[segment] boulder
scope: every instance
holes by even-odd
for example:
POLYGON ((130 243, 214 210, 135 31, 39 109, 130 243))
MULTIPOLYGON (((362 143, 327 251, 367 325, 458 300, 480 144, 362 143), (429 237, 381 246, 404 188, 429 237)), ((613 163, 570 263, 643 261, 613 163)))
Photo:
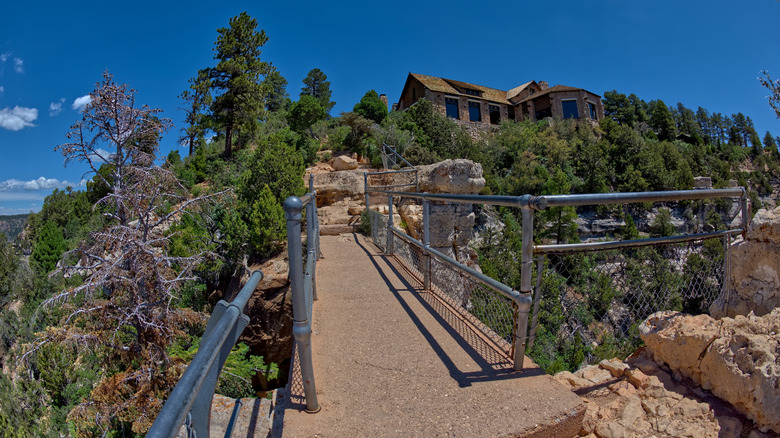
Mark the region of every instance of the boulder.
POLYGON ((362 171, 354 170, 324 173, 314 173, 314 185, 317 192, 317 203, 318 207, 330 205, 343 200, 360 200, 364 198, 364 177, 362 171))
POLYGON ((727 316, 746 315, 751 312, 758 316, 766 315, 780 305, 780 244, 780 207, 770 210, 760 210, 753 218, 744 239, 735 243, 731 248, 731 266, 730 275, 731 289, 723 292, 710 307, 710 314, 717 318, 727 316))
POLYGON ((770 429, 780 434, 780 337, 780 308, 761 318, 750 313, 747 317, 739 315, 733 319, 726 317, 717 321, 706 315, 692 316, 674 312, 659 312, 650 316, 640 327, 640 335, 656 362, 667 364, 671 370, 690 378, 715 395, 728 402, 758 425, 764 431, 770 429))
POLYGON ((332 160, 331 165, 336 171, 353 170, 358 168, 358 161, 354 158, 342 155, 343 156, 339 156, 332 160))
POLYGON ((484 188, 485 184, 481 164, 465 159, 458 159, 454 160, 447 160, 430 165, 418 166, 419 178, 419 188, 420 192, 440 193, 463 194, 477 194, 484 188))

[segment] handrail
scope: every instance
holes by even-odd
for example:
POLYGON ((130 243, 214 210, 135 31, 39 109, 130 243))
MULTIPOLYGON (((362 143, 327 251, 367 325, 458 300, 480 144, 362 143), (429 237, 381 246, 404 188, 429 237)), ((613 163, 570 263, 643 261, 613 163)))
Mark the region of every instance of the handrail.
POLYGON ((387 149, 389 149, 393 154, 394 155, 402 160, 406 165, 410 167, 415 168, 415 166, 410 163, 393 148, 385 143, 383 143, 383 152, 387 149))
POLYGON ((388 220, 387 232, 386 253, 390 255, 394 254, 393 235, 397 236, 422 250, 423 257, 422 264, 423 284, 425 289, 430 289, 430 256, 434 256, 500 294, 513 300, 517 305, 515 315, 513 339, 514 365, 515 370, 522 370, 525 351, 533 342, 540 298, 540 277, 538 277, 535 297, 531 298, 534 291, 531 275, 535 255, 587 250, 599 250, 683 242, 720 237, 729 238, 733 235, 746 232, 749 220, 749 207, 745 189, 740 187, 727 189, 706 189, 674 191, 582 194, 573 195, 509 196, 459 194, 436 194, 413 192, 402 192, 369 187, 366 178, 365 193, 367 201, 369 193, 388 195, 388 216, 392 218, 393 197, 422 200, 423 209, 423 243, 415 239, 393 226, 392 219, 388 220), (566 206, 616 204, 722 198, 740 198, 741 204, 742 225, 741 229, 667 237, 618 241, 555 245, 535 245, 533 240, 533 221, 534 211, 566 206), (493 279, 487 281, 481 273, 465 266, 430 247, 428 227, 430 219, 428 205, 430 201, 506 206, 520 208, 522 215, 522 239, 520 287, 517 291, 493 279), (533 319, 530 336, 527 331, 529 311, 533 301, 533 319))
POLYGON ((316 192, 313 188, 313 176, 311 174, 309 184, 310 192, 300 198, 293 196, 288 197, 284 203, 284 208, 287 225, 289 274, 293 307, 293 334, 299 359, 306 403, 306 411, 312 413, 320 412, 320 406, 317 399, 313 368, 313 362, 311 344, 313 300, 317 300, 316 285, 316 262, 320 255, 319 246, 319 225, 316 203, 316 192), (306 210, 307 234, 307 247, 306 260, 304 266, 301 227, 304 206, 306 210))
POLYGON ((263 271, 255 270, 237 296, 231 303, 221 300, 215 307, 204 334, 197 353, 167 399, 146 437, 159 438, 167 438, 176 437, 188 414, 192 414, 192 426, 198 437, 209 437, 210 410, 215 387, 222 368, 229 354, 241 333, 250 320, 243 312, 250 297, 263 277, 263 271))

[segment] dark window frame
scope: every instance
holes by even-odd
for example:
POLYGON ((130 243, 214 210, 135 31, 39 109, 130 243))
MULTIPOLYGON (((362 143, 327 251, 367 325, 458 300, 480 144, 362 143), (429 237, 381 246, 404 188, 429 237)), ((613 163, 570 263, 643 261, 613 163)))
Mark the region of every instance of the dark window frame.
POLYGON ((576 99, 567 99, 565 100, 561 100, 561 110, 562 118, 566 119, 570 118, 574 118, 576 119, 580 118, 579 110, 576 99), (566 107, 571 104, 575 105, 572 112, 572 108, 568 108, 566 107))
POLYGON ((499 105, 488 104, 490 123, 495 125, 500 124, 501 120, 501 110, 499 105))
POLYGON ((482 122, 481 111, 481 103, 474 101, 468 101, 468 105, 469 121, 474 122, 482 122))
POLYGON ((447 117, 449 117, 458 120, 460 119, 459 114, 459 99, 451 97, 445 97, 445 110, 447 117))

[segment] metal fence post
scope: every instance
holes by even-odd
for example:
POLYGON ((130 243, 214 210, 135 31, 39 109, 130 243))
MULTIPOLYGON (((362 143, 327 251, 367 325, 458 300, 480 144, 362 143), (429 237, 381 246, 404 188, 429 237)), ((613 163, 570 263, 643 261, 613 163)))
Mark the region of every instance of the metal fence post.
POLYGON ((521 273, 521 283, 519 291, 523 299, 518 305, 515 323, 516 329, 516 333, 514 341, 514 370, 523 370, 523 365, 527 340, 528 318, 531 303, 533 256, 533 211, 530 205, 531 195, 524 195, 520 200, 522 212, 522 238, 521 273))
POLYGON ((393 242, 393 233, 392 229, 393 225, 393 196, 388 194, 388 212, 387 235, 386 253, 389 255, 393 255, 394 251, 393 242))
POLYGON ((370 206, 369 200, 368 179, 368 173, 364 171, 364 186, 365 202, 365 206, 366 210, 369 210, 370 206))
POLYGON ((311 346, 311 322, 309 318, 308 303, 305 296, 303 281, 303 266, 301 238, 301 225, 303 205, 299 197, 291 196, 286 199, 284 203, 285 218, 287 222, 289 273, 292 297, 294 318, 293 332, 300 361, 301 371, 307 407, 305 411, 314 413, 319 411, 320 407, 317 400, 316 389, 313 372, 313 364, 311 346))
POLYGON ((307 259, 311 258, 314 264, 314 268, 311 273, 312 281, 312 296, 313 300, 317 300, 316 277, 317 242, 315 229, 316 213, 316 206, 314 198, 311 199, 313 200, 306 205, 307 213, 307 259))
POLYGON ((423 263, 423 290, 430 290, 431 278, 431 259, 429 251, 430 247, 430 214, 429 201, 424 196, 422 201, 423 215, 423 242, 424 246, 423 263))

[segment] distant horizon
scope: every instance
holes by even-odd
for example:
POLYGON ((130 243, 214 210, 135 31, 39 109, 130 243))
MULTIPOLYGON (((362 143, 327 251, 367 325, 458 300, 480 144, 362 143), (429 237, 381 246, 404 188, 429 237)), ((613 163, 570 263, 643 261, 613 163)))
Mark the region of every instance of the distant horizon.
POLYGON ((606 91, 634 94, 645 101, 660 100, 673 107, 679 102, 695 111, 699 107, 729 116, 740 112, 752 119, 761 138, 767 131, 780 136, 780 122, 767 103, 768 92, 757 80, 763 69, 774 78, 780 78, 780 27, 776 26, 780 5, 774 0, 761 0, 745 5, 723 2, 687 1, 623 2, 612 0, 590 3, 562 0, 542 8, 530 2, 503 3, 496 8, 476 8, 466 1, 379 4, 351 1, 307 5, 304 9, 294 3, 259 4, 250 0, 224 3, 193 1, 186 6, 142 0, 131 4, 109 4, 88 0, 75 6, 59 2, 7 4, 4 10, 5 21, 0 37, 0 216, 39 211, 45 198, 54 188, 81 187, 85 167, 77 162, 67 165, 54 147, 67 141, 66 135, 105 69, 114 75, 115 80, 137 90, 137 103, 161 109, 176 125, 161 140, 160 156, 177 149, 185 155, 177 140, 184 121, 183 104, 177 97, 200 68, 214 65, 212 48, 219 28, 228 26, 229 19, 246 10, 270 38, 262 49, 261 60, 271 62, 287 80, 290 97, 296 101, 308 70, 319 67, 328 77, 336 104, 330 115, 349 111, 369 89, 387 95, 389 106, 397 102, 409 71, 506 90, 531 80, 579 87, 603 96, 606 91))

